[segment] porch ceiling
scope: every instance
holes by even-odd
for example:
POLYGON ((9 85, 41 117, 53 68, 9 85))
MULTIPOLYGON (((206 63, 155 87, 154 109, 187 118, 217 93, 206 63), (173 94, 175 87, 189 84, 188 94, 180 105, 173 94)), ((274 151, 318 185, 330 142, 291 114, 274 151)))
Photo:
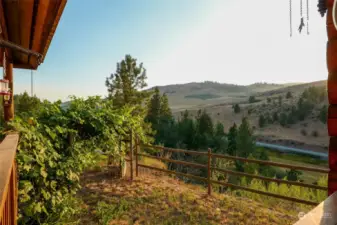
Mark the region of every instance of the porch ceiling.
MULTIPOLYGON (((1 29, 0 38, 4 39, 36 52, 42 54, 44 59, 46 55, 64 8, 66 4, 67 0, 0 0, 0 23, 1 29)), ((14 68, 31 69, 38 69, 38 62, 36 57, 31 55, 30 56, 20 52, 6 49, 9 58, 13 63, 14 68)), ((0 56, 0 66, 2 66, 3 59, 2 61, 3 53, 0 56)))

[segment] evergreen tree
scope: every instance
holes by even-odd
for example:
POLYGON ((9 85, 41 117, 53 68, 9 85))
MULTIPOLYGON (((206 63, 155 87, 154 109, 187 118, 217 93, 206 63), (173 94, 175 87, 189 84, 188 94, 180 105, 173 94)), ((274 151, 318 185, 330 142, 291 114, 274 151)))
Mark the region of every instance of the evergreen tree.
MULTIPOLYGON (((244 117, 240 126, 239 127, 236 140, 237 148, 237 156, 243 157, 246 158, 251 154, 254 152, 255 146, 255 142, 253 136, 253 132, 248 121, 246 117, 244 117)), ((236 161, 236 167, 238 171, 243 171, 243 164, 244 163, 236 161)))
POLYGON ((156 130, 159 123, 160 114, 161 108, 161 97, 159 91, 159 90, 156 86, 154 93, 149 102, 148 107, 148 113, 146 119, 147 121, 151 123, 153 128, 156 130))
POLYGON ((273 115, 273 121, 278 121, 279 119, 278 113, 276 112, 274 112, 273 115))
POLYGON ((292 98, 292 94, 289 90, 286 95, 287 100, 288 99, 292 98))
POLYGON ((280 106, 282 105, 282 101, 283 97, 281 96, 278 97, 278 102, 280 106))
POLYGON ((225 136, 224 127, 222 123, 218 122, 215 127, 214 138, 214 151, 217 152, 222 153, 222 154, 226 153, 227 145, 227 141, 225 136))
POLYGON ((161 96, 160 103, 160 111, 159 113, 161 117, 169 118, 169 120, 172 116, 172 113, 170 108, 169 105, 168 99, 166 94, 165 93, 161 96))
POLYGON ((204 110, 201 114, 200 110, 197 117, 197 122, 198 130, 197 130, 199 134, 206 134, 213 135, 214 128, 213 127, 213 122, 211 118, 208 113, 204 110))
POLYGON ((287 116, 283 111, 280 115, 279 120, 281 126, 285 126, 287 123, 287 116))
POLYGON ((218 122, 215 127, 215 136, 225 136, 224 127, 222 123, 218 122))
POLYGON ((256 96, 250 96, 249 99, 249 103, 255 103, 257 101, 255 97, 256 96))
POLYGON ((235 114, 240 113, 241 109, 239 105, 240 104, 234 104, 232 107, 234 111, 234 113, 237 113, 235 114))
POLYGON ((327 105, 324 105, 321 109, 319 113, 319 118, 321 122, 325 124, 327 123, 328 109, 327 105))
POLYGON ((266 118, 262 115, 260 115, 259 120, 259 127, 261 128, 265 126, 266 124, 266 118))
POLYGON ((184 148, 191 149, 195 146, 194 144, 194 139, 196 131, 196 128, 195 123, 190 117, 189 119, 189 114, 187 110, 184 111, 182 119, 179 121, 178 128, 178 133, 184 148))
POLYGON ((143 68, 143 64, 141 63, 137 66, 137 60, 129 55, 126 55, 124 59, 119 63, 117 63, 117 67, 116 72, 110 75, 106 80, 106 85, 108 90, 109 98, 114 99, 114 107, 120 107, 128 104, 133 106, 137 105, 141 105, 149 97, 151 93, 146 91, 141 90, 147 86, 146 80, 147 78, 146 74, 146 70, 143 68))
POLYGON ((267 103, 271 103, 271 98, 269 96, 267 99, 267 103))
POLYGON ((237 147, 236 140, 237 142, 237 125, 234 123, 232 127, 230 129, 228 135, 228 146, 227 151, 229 155, 233 155, 234 156, 236 155, 237 147))

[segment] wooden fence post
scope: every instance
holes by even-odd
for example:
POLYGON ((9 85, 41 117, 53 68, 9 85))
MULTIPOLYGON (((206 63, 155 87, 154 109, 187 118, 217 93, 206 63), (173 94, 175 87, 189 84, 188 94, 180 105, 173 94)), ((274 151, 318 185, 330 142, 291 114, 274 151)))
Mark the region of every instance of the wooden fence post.
POLYGON ((133 139, 132 131, 131 129, 130 132, 130 170, 131 182, 133 179, 133 144, 132 137, 133 139))
POLYGON ((208 180, 208 195, 211 195, 211 150, 212 149, 208 148, 208 164, 207 168, 208 172, 208 178, 207 176, 208 180))
POLYGON ((135 149, 136 153, 135 151, 136 165, 136 177, 138 177, 138 152, 140 145, 138 136, 136 136, 136 148, 135 149))

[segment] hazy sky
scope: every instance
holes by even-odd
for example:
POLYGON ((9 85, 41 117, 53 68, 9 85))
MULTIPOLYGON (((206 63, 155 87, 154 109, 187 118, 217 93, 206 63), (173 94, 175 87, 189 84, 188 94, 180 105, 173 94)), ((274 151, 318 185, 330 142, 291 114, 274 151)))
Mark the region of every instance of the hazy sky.
MULTIPOLYGON (((144 64, 147 71, 149 86, 210 80, 225 83, 248 84, 256 82, 272 82, 276 83, 297 82, 305 82, 326 79, 327 75, 326 62, 326 33, 325 18, 321 18, 317 10, 317 1, 310 1, 309 24, 310 36, 306 35, 306 28, 300 36, 297 30, 300 20, 299 1, 293 0, 293 37, 289 38, 289 1, 283 0, 116 0, 68 0, 66 7, 44 62, 34 74, 34 91, 39 97, 54 100, 59 99, 66 100, 69 95, 85 96, 92 95, 106 95, 105 78, 115 71, 116 65, 126 54, 130 54, 144 64)), ((30 70, 15 70, 15 92, 30 91, 30 70)))

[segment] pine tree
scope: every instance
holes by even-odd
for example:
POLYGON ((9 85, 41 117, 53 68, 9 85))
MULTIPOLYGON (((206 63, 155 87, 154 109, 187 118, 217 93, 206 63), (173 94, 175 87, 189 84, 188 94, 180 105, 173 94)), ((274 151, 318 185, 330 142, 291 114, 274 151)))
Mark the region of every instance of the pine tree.
POLYGON ((222 123, 218 122, 215 127, 215 136, 225 136, 224 127, 222 123))
POLYGON ((218 122, 215 127, 214 142, 214 148, 215 152, 225 153, 225 152, 227 148, 227 141, 225 136, 224 127, 222 123, 218 122))
POLYGON ((262 115, 260 115, 259 118, 259 127, 261 128, 265 126, 266 124, 266 118, 262 115))
POLYGON ((236 146, 237 134, 237 125, 234 123, 232 127, 230 129, 228 135, 228 146, 227 151, 229 155, 236 155, 237 145, 236 146))
POLYGON ((240 113, 241 109, 239 105, 240 104, 234 104, 232 107, 234 111, 234 113, 237 113, 235 114, 240 113))
POLYGON ((169 118, 169 120, 172 116, 172 114, 171 109, 170 109, 167 95, 165 93, 161 96, 160 103, 160 116, 165 118, 169 118))
POLYGON ((137 60, 129 55, 126 55, 124 59, 119 63, 117 63, 117 67, 116 72, 106 79, 106 86, 108 90, 109 98, 114 99, 114 107, 120 107, 128 104, 131 105, 141 105, 144 101, 150 97, 150 93, 146 91, 141 90, 147 86, 146 80, 147 78, 146 74, 146 70, 143 68, 143 64, 141 63, 137 66, 137 60))
POLYGON ((206 134, 213 135, 214 128, 213 127, 213 122, 211 118, 208 113, 204 110, 201 114, 200 112, 202 111, 199 111, 197 118, 198 133, 201 134, 206 134))
POLYGON ((194 120, 193 121, 190 117, 189 119, 189 114, 187 110, 184 111, 182 119, 179 122, 178 127, 178 131, 180 139, 181 139, 184 146, 182 147, 189 149, 191 149, 195 147, 194 141, 196 132, 196 128, 194 120))
MULTIPOLYGON (((253 132, 248 121, 246 117, 244 117, 240 126, 239 127, 236 140, 237 146, 237 156, 238 156, 246 158, 254 152, 255 146, 255 142, 253 136, 253 132)), ((243 163, 241 162, 236 162, 236 166, 239 171, 243 171, 243 163)))
POLYGON ((292 98, 292 94, 289 90, 286 95, 287 100, 288 99, 292 98))
POLYGON ((156 129, 159 123, 160 114, 161 108, 161 98, 160 93, 158 88, 156 86, 154 93, 149 102, 148 107, 148 111, 147 115, 146 120, 151 123, 153 128, 156 129))

